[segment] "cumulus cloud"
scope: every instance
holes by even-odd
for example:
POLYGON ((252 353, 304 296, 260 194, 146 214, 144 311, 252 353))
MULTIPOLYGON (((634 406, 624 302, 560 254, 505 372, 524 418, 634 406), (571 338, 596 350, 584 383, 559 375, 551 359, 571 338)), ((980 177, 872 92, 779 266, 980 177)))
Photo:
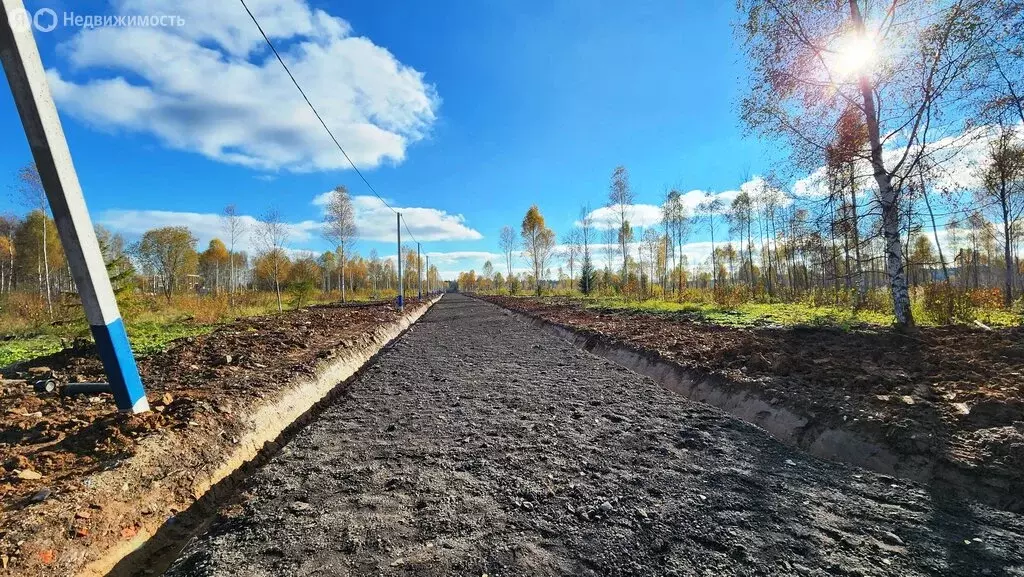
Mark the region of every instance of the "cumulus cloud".
MULTIPOLYGON (((765 192, 765 180, 758 175, 740 185, 739 190, 730 190, 719 192, 711 192, 697 189, 686 192, 681 195, 682 202, 691 216, 696 215, 697 206, 711 198, 721 201, 721 207, 717 214, 724 214, 735 199, 742 192, 746 192, 755 199, 765 192)), ((635 204, 626 206, 627 216, 632 227, 642 227, 661 226, 662 212, 660 206, 648 204, 635 204)), ((605 206, 592 211, 589 215, 598 230, 618 229, 618 207, 614 208, 605 206)), ((783 206, 790 204, 791 199, 787 197, 782 201, 783 206)), ((581 223, 577 222, 576 227, 581 223)))
MULTIPOLYGON (((982 126, 965 133, 942 138, 930 143, 923 157, 926 170, 927 186, 931 189, 954 192, 975 190, 982 186, 981 171, 990 153, 992 143, 998 133, 994 127, 982 126)), ((826 167, 821 166, 794 183, 793 195, 803 198, 825 198, 829 194, 826 167)), ((854 164, 855 178, 861 191, 872 193, 877 192, 877 185, 873 177, 873 169, 867 160, 861 159, 854 164)), ((884 157, 887 167, 895 167, 904 153, 904 148, 885 150, 884 157)), ((1019 122, 1016 128, 1018 132, 1024 127, 1019 122)), ((912 175, 911 182, 917 177, 912 175)), ((911 154, 918 153, 916 149, 911 154)))
MULTIPOLYGON (((269 171, 283 170, 299 172, 344 169, 349 166, 313 115, 238 3, 180 0, 172 9, 185 20, 183 26, 82 29, 57 48, 68 65, 47 71, 52 91, 63 112, 101 129, 150 134, 170 148, 195 152, 217 161, 269 171)), ((358 167, 403 161, 408 145, 424 138, 434 123, 440 99, 422 73, 398 61, 393 54, 366 38, 354 35, 349 23, 301 0, 255 0, 250 6, 315 105, 358 167)), ((115 15, 167 13, 168 5, 162 0, 113 0, 115 15)))
MULTIPOLYGON (((154 210, 124 210, 114 209, 103 211, 99 216, 98 223, 115 231, 132 237, 140 236, 150 229, 171 226, 186 226, 198 240, 198 250, 204 250, 212 238, 219 238, 227 243, 224 221, 220 214, 154 210)), ((319 235, 322 223, 318 221, 306 220, 292 223, 285 223, 288 236, 287 243, 293 251, 311 252, 304 249, 294 249, 295 245, 312 242, 319 235)), ((254 253, 258 251, 257 233, 259 221, 251 216, 243 215, 239 218, 245 230, 238 242, 236 250, 254 253)))
MULTIPOLYGON (((419 207, 399 207, 389 202, 394 209, 402 214, 403 219, 414 237, 422 242, 477 240, 484 238, 482 234, 467 225, 465 217, 460 214, 451 214, 439 209, 419 207)), ((396 240, 396 218, 394 212, 377 197, 370 195, 357 195, 352 197, 358 238, 371 241, 392 242, 396 240)), ((327 205, 331 192, 329 191, 314 197, 313 204, 323 207, 327 205)), ((403 225, 403 235, 408 233, 403 225)))

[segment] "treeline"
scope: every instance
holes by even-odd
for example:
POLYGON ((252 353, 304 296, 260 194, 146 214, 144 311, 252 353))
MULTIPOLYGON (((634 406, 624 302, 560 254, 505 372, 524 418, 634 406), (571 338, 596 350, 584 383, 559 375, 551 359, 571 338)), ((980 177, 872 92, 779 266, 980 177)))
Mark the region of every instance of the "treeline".
MULTIPOLYGON (((336 248, 319 254, 288 249, 288 228, 274 209, 255 220, 239 215, 233 205, 223 209, 220 235, 201 248, 194 232, 185 226, 158 227, 147 231, 134 243, 98 225, 95 229, 112 284, 121 298, 134 293, 163 296, 169 301, 174 294, 185 294, 232 297, 241 293, 264 291, 276 293, 279 309, 283 307, 281 294, 290 294, 298 307, 317 293, 338 293, 339 299, 391 297, 400 287, 395 258, 383 258, 373 249, 364 258, 355 247, 356 237, 350 198, 343 186, 334 190, 324 225, 324 235, 336 248), (257 247, 247 251, 241 247, 257 247)), ((48 216, 44 204, 22 216, 0 215, 0 297, 17 293, 38 295, 53 317, 54 303, 61 297, 78 292, 65 258, 53 219, 48 216)), ((425 286, 441 286, 436 266, 423 271, 414 247, 403 247, 402 281, 408 294, 416 294, 421 269, 425 286)), ((32 166, 19 171, 19 182, 39 183, 32 166)))
POLYGON ((746 180, 739 194, 704 196, 693 203, 692 192, 667 191, 662 204, 662 222, 635 227, 634 198, 625 168, 619 167, 612 176, 608 200, 597 228, 583 218, 557 247, 524 220, 521 232, 509 238, 533 243, 522 252, 531 272, 512 274, 510 245, 504 242, 506 285, 526 284, 539 293, 545 287, 608 292, 638 298, 681 293, 689 288, 710 291, 717 301, 806 299, 882 309, 892 314, 899 328, 911 328, 920 311, 942 322, 969 318, 971 307, 1019 307, 1023 272, 1020 253, 1024 219, 1024 7, 1022 0, 916 0, 888 3, 741 0, 737 33, 748 58, 749 86, 739 108, 743 123, 789 155, 765 179, 746 180), (685 246, 690 233, 702 239, 701 246, 685 246), (810 173, 811 177, 794 181, 793 176, 810 173), (591 279, 589 269, 604 264, 591 279))
MULTIPOLYGON (((703 290, 719 303, 804 301, 893 312, 888 299, 887 261, 879 216, 855 196, 843 204, 835 196, 800 198, 758 178, 728 201, 709 192, 695 204, 680 190, 671 189, 662 197, 660 223, 641 227, 632 225, 635 197, 626 168, 618 166, 613 173, 600 223, 589 206, 581 207, 578 221, 559 243, 536 206, 530 208, 517 231, 505 226, 499 240, 504 262, 497 268, 489 260, 479 273, 475 270, 461 273, 458 286, 464 290, 552 291, 621 296, 634 299, 695 297, 686 291, 703 290), (520 256, 530 269, 517 271, 515 265, 520 256), (696 234, 707 240, 695 245, 689 241, 696 234), (703 258, 691 258, 696 251, 708 254, 703 258)), ((907 207, 908 230, 901 248, 913 297, 933 320, 943 322, 966 319, 974 307, 1013 306, 1014 288, 1024 284, 1024 265, 1019 257, 1020 227, 1013 226, 1009 242, 1010 266, 1006 266, 1006 237, 1000 234, 1001 229, 980 210, 970 210, 964 223, 948 218, 940 239, 938 231, 925 226, 933 217, 922 198, 918 208, 907 207)), ((999 158, 990 158, 979 168, 984 172, 999 170, 999 158)), ((1016 176, 1014 194, 1024 195, 1024 170, 1016 176)))

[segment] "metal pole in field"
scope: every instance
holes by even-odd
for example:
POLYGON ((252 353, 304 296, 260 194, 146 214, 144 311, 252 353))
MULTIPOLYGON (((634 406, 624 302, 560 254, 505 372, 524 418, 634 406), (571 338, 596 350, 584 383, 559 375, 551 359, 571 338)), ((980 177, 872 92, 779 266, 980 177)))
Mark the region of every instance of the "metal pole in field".
POLYGON ((398 249, 397 258, 398 266, 397 266, 399 290, 398 299, 398 306, 399 310, 404 310, 404 280, 402 274, 401 226, 401 214, 396 212, 397 218, 397 227, 398 249))
POLYGON ((11 23, 11 19, 28 15, 21 0, 3 0, 0 15, 0 58, 15 100, 50 207, 72 275, 81 298, 87 319, 118 407, 122 411, 137 413, 148 411, 149 407, 91 220, 32 32, 31 17, 11 23))
POLYGON ((423 287, 422 283, 423 279, 422 272, 422 260, 420 254, 421 246, 419 242, 417 242, 417 265, 418 287, 418 299, 422 300, 423 296, 423 287))

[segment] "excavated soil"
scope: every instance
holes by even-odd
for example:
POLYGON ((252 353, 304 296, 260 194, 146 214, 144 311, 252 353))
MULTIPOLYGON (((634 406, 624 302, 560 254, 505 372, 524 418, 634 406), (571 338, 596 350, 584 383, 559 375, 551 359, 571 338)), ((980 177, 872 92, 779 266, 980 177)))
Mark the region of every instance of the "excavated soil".
POLYGON ((924 486, 815 458, 777 442, 757 428, 717 410, 666 391, 652 381, 582 351, 488 303, 449 294, 348 386, 347 391, 245 483, 235 501, 225 504, 212 528, 190 544, 166 574, 173 577, 311 575, 445 575, 1024 575, 1024 518, 924 486))
POLYGON ((154 411, 139 415, 119 414, 109 393, 73 396, 36 392, 31 381, 49 377, 61 382, 105 381, 102 368, 91 346, 76 348, 8 368, 0 392, 0 465, 0 574, 62 574, 63 568, 77 565, 79 561, 61 558, 62 543, 74 542, 102 551, 113 543, 132 541, 140 527, 132 520, 140 514, 162 520, 178 513, 177 504, 141 503, 132 511, 111 510, 114 504, 89 501, 91 475, 116 469, 131 458, 144 440, 167 429, 177 431, 190 448, 182 453, 180 469, 161 479, 156 462, 151 467, 158 476, 151 487, 144 482, 125 486, 119 497, 126 503, 161 483, 170 489, 195 485, 188 478, 225 455, 242 433, 243 419, 299 376, 312 376, 320 364, 366 343, 374 329, 397 321, 401 315, 388 304, 318 306, 278 315, 244 319, 228 324, 208 335, 177 340, 167 351, 141 359, 138 366, 154 411))
POLYGON ((1018 512, 1024 509, 1024 328, 986 330, 972 327, 926 327, 910 336, 882 328, 862 327, 848 331, 819 327, 792 327, 738 328, 710 324, 686 313, 648 313, 587 308, 577 300, 498 297, 481 297, 507 308, 577 331, 646 351, 690 369, 723 377, 722 383, 753 392, 773 404, 781 404, 812 420, 817 427, 851 429, 898 455, 935 463, 951 471, 967 485, 982 485, 999 505, 1018 512))

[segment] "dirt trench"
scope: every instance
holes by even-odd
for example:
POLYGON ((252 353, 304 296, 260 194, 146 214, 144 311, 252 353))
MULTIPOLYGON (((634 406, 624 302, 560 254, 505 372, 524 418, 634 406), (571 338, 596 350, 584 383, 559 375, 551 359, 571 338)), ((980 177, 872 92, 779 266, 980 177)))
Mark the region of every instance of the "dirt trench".
POLYGON ((652 381, 585 352, 486 303, 449 294, 349 386, 347 392, 246 482, 237 498, 223 507, 210 530, 190 544, 168 572, 167 576, 380 575, 1024 575, 1024 518, 909 482, 812 457, 779 443, 757 428, 715 409, 668 392, 652 381))

